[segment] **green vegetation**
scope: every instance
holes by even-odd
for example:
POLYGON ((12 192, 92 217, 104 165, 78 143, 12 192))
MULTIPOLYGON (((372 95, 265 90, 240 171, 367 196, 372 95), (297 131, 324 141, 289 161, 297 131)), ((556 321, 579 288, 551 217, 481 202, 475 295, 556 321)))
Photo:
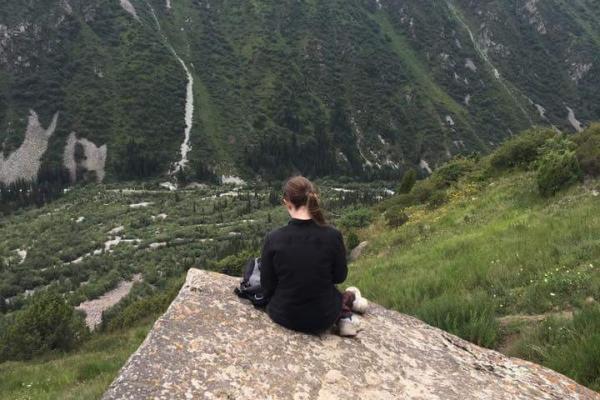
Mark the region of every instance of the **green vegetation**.
POLYGON ((183 277, 177 277, 161 284, 160 291, 149 291, 142 285, 135 286, 127 297, 117 304, 106 311, 102 315, 102 322, 99 330, 107 332, 111 332, 131 327, 147 319, 156 319, 165 311, 176 296, 183 284, 183 277))
POLYGON ((374 216, 372 210, 365 208, 357 208, 350 210, 346 211, 338 221, 336 221, 339 226, 343 228, 364 228, 370 224, 374 216))
POLYGON ((397 190, 398 193, 403 194, 409 193, 415 184, 417 179, 417 174, 415 170, 414 169, 410 169, 403 175, 402 180, 397 190))
POLYGON ((7 362, 0 364, 0 392, 5 400, 15 400, 24 398, 45 400, 58 399, 99 399, 129 357, 140 345, 151 327, 151 323, 147 321, 125 330, 94 336, 75 351, 65 354, 52 354, 27 362, 7 362))
POLYGON ((406 213, 404 208, 400 206, 396 206, 390 208, 386 210, 385 215, 385 219, 388 226, 392 228, 396 228, 401 226, 406 223, 410 219, 406 213))
POLYGON ((584 383, 595 390, 600 391, 600 324, 600 306, 585 308, 575 314, 572 320, 556 318, 550 318, 532 329, 526 331, 521 340, 514 344, 513 352, 533 361, 546 365, 555 370, 560 371, 580 382, 584 383))
MULTIPOLYGON (((569 129, 566 104, 573 108, 579 121, 589 121, 600 116, 592 105, 600 103, 598 49, 600 33, 595 27, 593 7, 585 1, 554 0, 538 8, 539 18, 553 28, 542 34, 526 15, 529 11, 506 2, 473 6, 464 0, 437 3, 419 2, 411 4, 346 1, 313 2, 232 0, 224 8, 208 7, 195 0, 181 0, 169 11, 161 1, 133 1, 140 22, 134 20, 116 1, 95 0, 69 10, 60 2, 42 2, 31 5, 15 2, 1 4, 0 14, 7 37, 0 66, 0 151, 6 156, 22 143, 29 108, 39 112, 43 125, 59 110, 59 122, 43 160, 44 168, 59 173, 65 140, 71 132, 108 147, 107 178, 112 181, 162 176, 177 157, 184 130, 186 74, 168 46, 172 45, 194 75, 194 122, 191 134, 190 164, 183 175, 191 179, 213 180, 224 173, 279 179, 297 170, 312 176, 347 176, 371 179, 397 179, 424 159, 432 166, 440 165, 451 155, 487 150, 510 135, 537 123, 551 123, 562 129, 569 129), (485 25, 486 49, 472 42, 469 30, 476 34, 485 25), (148 6, 153 6, 161 27, 160 32, 148 6), (545 118, 539 114, 536 103, 545 108, 545 118)), ((92 177, 79 171, 82 181, 92 177)))
POLYGON ((533 129, 520 135, 518 135, 504 142, 500 148, 494 151, 490 158, 490 164, 495 168, 500 170, 519 167, 524 168, 528 168, 539 156, 542 150, 542 146, 547 140, 555 135, 554 131, 547 129, 533 129))
POLYGON ((580 167, 578 159, 574 149, 577 146, 571 141, 564 137, 559 137, 547 141, 542 148, 542 154, 537 163, 537 184, 541 195, 548 197, 553 195, 562 189, 582 180, 583 178, 583 173, 580 167))
POLYGON ((84 340, 88 332, 81 315, 77 314, 70 305, 66 303, 62 296, 52 291, 47 291, 35 295, 28 306, 23 310, 12 314, 9 319, 3 322, 4 328, 0 333, 0 362, 7 360, 28 359, 52 350, 68 351, 84 340))
POLYGON ((573 139, 577 145, 576 151, 578 160, 581 167, 588 175, 595 177, 600 177, 600 123, 592 124, 592 125, 582 133, 574 137, 573 139))
POLYGON ((590 179, 584 184, 574 185, 583 173, 591 176, 593 168, 579 169, 579 158, 570 158, 559 168, 554 168, 556 151, 562 158, 584 153, 580 147, 592 134, 590 130, 573 136, 530 132, 510 140, 486 158, 457 158, 435 171, 430 178, 418 182, 408 194, 398 194, 374 206, 384 214, 370 226, 358 231, 359 239, 370 241, 366 254, 351 266, 348 284, 359 286, 365 295, 378 303, 415 316, 475 343, 547 365, 598 391, 600 348, 598 342, 600 275, 600 246, 598 239, 600 224, 599 181, 590 179), (402 225, 389 223, 389 215, 404 211, 409 219, 402 225), (509 163, 506 154, 521 155, 519 163, 509 163), (438 195, 446 198, 444 202, 431 201, 438 195), (545 191, 547 179, 552 192, 545 191), (569 320, 572 310, 576 316, 569 320), (544 182, 539 190, 537 182, 544 182))

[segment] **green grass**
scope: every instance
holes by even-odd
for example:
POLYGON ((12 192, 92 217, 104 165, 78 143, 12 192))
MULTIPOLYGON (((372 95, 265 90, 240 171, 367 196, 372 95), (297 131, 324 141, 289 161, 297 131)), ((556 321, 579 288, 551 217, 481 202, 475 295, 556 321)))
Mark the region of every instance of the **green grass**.
POLYGON ((51 355, 31 362, 8 362, 0 364, 0 391, 3 400, 20 399, 97 399, 102 395, 130 355, 138 348, 152 325, 147 322, 130 329, 116 333, 100 334, 95 336, 78 350, 69 354, 61 354, 51 355))
MULTIPOLYGON (((518 314, 543 314, 582 309, 591 296, 597 302, 600 289, 600 243, 597 236, 600 231, 600 203, 591 190, 600 186, 598 181, 576 186, 550 199, 543 199, 537 192, 534 172, 513 172, 483 183, 462 180, 449 193, 450 202, 434 211, 424 206, 414 206, 407 209, 410 219, 407 224, 397 229, 386 228, 383 218, 358 234, 370 242, 366 255, 351 265, 348 284, 358 286, 367 297, 380 304, 418 317, 429 323, 483 346, 497 349, 504 342, 506 331, 498 324, 497 317, 518 314)), ((548 356, 536 360, 591 386, 599 376, 596 372, 593 379, 586 377, 582 366, 587 364, 567 356, 571 350, 592 348, 597 342, 596 333, 581 331, 581 337, 567 338, 557 350, 551 342, 539 340, 533 344, 524 343, 521 347, 536 346, 548 352, 548 356)), ((511 354, 531 359, 530 353, 520 350, 511 354)), ((579 350, 581 357, 598 357, 596 353, 579 350)), ((524 326, 521 330, 523 341, 530 327, 524 326)))
POLYGON ((521 339, 514 344, 508 353, 546 365, 551 368, 562 372, 578 381, 583 382, 596 391, 600 391, 600 306, 594 306, 586 307, 571 320, 552 318, 537 326, 524 332, 521 339))

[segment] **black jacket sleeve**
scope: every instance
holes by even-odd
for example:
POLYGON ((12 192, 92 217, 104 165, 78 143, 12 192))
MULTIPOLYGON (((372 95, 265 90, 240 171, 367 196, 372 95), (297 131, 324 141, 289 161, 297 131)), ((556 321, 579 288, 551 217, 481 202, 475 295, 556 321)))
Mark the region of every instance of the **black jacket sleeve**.
POLYGON ((271 297, 275 290, 277 284, 277 280, 274 269, 273 262, 273 251, 270 245, 269 234, 267 234, 264 241, 261 257, 261 285, 263 292, 266 297, 271 297))
POLYGON ((343 239, 342 234, 338 231, 336 236, 338 242, 335 250, 333 270, 333 283, 336 284, 344 282, 347 276, 348 270, 347 265, 346 254, 346 250, 343 239))

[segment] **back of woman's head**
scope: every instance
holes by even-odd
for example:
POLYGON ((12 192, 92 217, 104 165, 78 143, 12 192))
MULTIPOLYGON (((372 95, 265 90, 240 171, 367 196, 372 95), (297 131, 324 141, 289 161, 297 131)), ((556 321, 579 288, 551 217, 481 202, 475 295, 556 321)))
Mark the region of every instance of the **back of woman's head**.
POLYGON ((283 186, 284 199, 285 199, 296 207, 307 206, 313 220, 320 225, 326 225, 326 221, 321 206, 316 186, 308 179, 302 176, 295 176, 288 179, 283 186))

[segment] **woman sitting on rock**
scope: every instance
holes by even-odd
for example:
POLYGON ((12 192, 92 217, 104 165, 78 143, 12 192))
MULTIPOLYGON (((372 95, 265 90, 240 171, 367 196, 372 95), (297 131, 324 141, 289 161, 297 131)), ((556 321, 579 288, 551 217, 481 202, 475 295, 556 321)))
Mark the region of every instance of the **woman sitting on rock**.
POLYGON ((343 282, 347 276, 346 251, 341 233, 332 226, 327 225, 320 206, 317 190, 309 180, 301 176, 291 177, 285 184, 283 191, 283 202, 291 218, 287 225, 272 231, 265 238, 261 260, 261 285, 266 296, 271 297, 266 311, 272 320, 290 329, 308 333, 321 333, 336 324, 340 335, 345 336, 355 336, 358 331, 358 320, 352 318, 352 311, 365 312, 368 303, 356 288, 350 288, 341 294, 334 285, 343 282))

